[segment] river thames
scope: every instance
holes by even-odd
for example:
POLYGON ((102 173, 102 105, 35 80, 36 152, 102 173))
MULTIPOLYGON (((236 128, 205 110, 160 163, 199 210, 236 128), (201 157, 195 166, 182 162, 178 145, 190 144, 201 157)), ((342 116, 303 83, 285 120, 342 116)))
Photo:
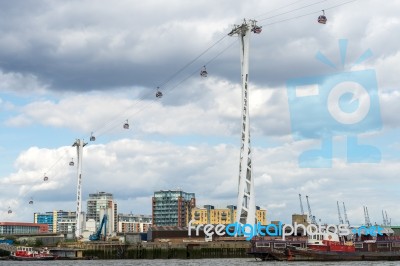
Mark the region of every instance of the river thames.
POLYGON ((10 265, 15 266, 39 265, 80 266, 107 266, 111 265, 116 266, 126 266, 130 265, 147 266, 162 266, 166 265, 189 266, 201 266, 208 265, 223 266, 256 265, 278 265, 276 266, 295 265, 322 265, 326 266, 331 265, 368 266, 382 265, 383 266, 392 266, 399 265, 400 262, 388 262, 384 261, 380 262, 367 262, 363 261, 359 262, 285 262, 263 261, 245 258, 246 259, 207 259, 185 260, 173 260, 175 259, 167 260, 88 260, 68 261, 64 260, 46 261, 5 261, 0 261, 0 266, 6 266, 10 265))

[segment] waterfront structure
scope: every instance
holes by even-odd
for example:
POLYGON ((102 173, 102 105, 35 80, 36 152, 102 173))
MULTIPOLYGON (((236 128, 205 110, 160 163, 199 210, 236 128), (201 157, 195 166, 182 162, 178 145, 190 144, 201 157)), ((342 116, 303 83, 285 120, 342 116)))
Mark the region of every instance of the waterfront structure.
MULTIPOLYGON (((235 205, 229 205, 225 208, 216 208, 212 205, 204 205, 204 208, 192 208, 192 220, 194 220, 193 224, 211 224, 215 225, 219 224, 223 224, 227 225, 236 222, 237 209, 235 205)), ((262 225, 267 225, 266 210, 256 206, 256 223, 260 223, 262 225)))
POLYGON ((107 225, 107 232, 112 233, 117 232, 117 228, 118 224, 117 219, 118 219, 117 210, 117 203, 113 201, 113 196, 111 193, 103 192, 98 192, 96 193, 89 194, 89 199, 88 197, 87 204, 86 221, 93 219, 96 223, 96 227, 100 226, 101 219, 105 214, 108 216, 107 225))
POLYGON ((34 213, 34 223, 43 224, 48 224, 48 232, 59 233, 70 234, 75 232, 76 222, 76 212, 59 210, 54 210, 54 211, 42 213, 34 213))
POLYGON ((76 225, 75 236, 76 238, 80 238, 82 236, 82 232, 85 227, 85 222, 84 215, 82 211, 82 187, 81 189, 82 181, 82 165, 83 147, 87 144, 82 140, 78 139, 73 143, 72 147, 76 147, 77 151, 77 189, 76 202, 77 206, 76 213, 76 225))
POLYGON ((192 209, 196 206, 195 193, 188 193, 179 189, 177 190, 162 190, 154 192, 154 195, 152 199, 152 208, 153 226, 187 226, 187 225, 191 218, 192 209))
POLYGON ((254 190, 254 178, 252 175, 252 155, 250 137, 249 102, 248 80, 249 74, 249 45, 251 32, 259 34, 261 31, 261 27, 256 25, 256 21, 252 20, 248 22, 246 20, 240 25, 235 25, 231 32, 227 35, 231 36, 235 35, 239 36, 240 46, 242 93, 242 112, 241 135, 241 142, 239 168, 238 188, 237 205, 237 213, 236 222, 243 224, 254 224, 256 221, 256 210, 254 190))
POLYGON ((150 215, 127 214, 126 214, 118 214, 118 233, 140 233, 147 232, 148 230, 152 225, 152 216, 150 215))
POLYGON ((21 222, 0 222, 0 235, 9 235, 28 234, 32 234, 47 233, 48 231, 48 224, 27 223, 21 222))
POLYGON ((308 215, 306 214, 292 214, 292 225, 297 224, 301 224, 305 226, 308 226, 310 221, 309 222, 308 215))

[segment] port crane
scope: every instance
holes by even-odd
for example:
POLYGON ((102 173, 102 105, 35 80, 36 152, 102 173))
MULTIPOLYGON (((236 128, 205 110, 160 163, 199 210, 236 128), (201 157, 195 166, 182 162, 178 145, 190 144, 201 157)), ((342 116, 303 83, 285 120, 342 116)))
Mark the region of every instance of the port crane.
POLYGON ((383 224, 383 226, 387 226, 387 221, 383 210, 382 210, 383 224))
POLYGON ((107 216, 108 215, 104 214, 100 225, 96 232, 89 236, 89 240, 92 241, 97 241, 102 239, 102 235, 101 233, 104 226, 104 232, 103 236, 104 238, 106 237, 107 229, 107 216))
POLYGON ((386 218, 387 226, 391 226, 391 218, 389 219, 387 215, 387 213, 385 210, 386 218))
POLYGON ((350 222, 349 222, 346 209, 345 204, 346 203, 342 202, 343 204, 343 208, 345 221, 350 228, 350 222))
POLYGON ((337 206, 338 214, 339 224, 343 224, 344 222, 342 218, 340 210, 338 200, 337 202, 337 206))
POLYGON ((311 208, 309 202, 308 195, 306 195, 306 199, 309 213, 309 218, 312 224, 316 224, 316 221, 315 216, 312 215, 311 208))
POLYGON ((301 194, 299 194, 299 198, 300 204, 301 214, 304 215, 304 211, 302 201, 301 194))
POLYGON ((373 224, 371 224, 368 212, 368 210, 367 206, 364 206, 364 212, 365 224, 366 226, 370 226, 373 224))
POLYGON ((382 211, 383 221, 383 225, 386 226, 391 226, 391 224, 390 220, 387 215, 387 212, 383 210, 382 211))

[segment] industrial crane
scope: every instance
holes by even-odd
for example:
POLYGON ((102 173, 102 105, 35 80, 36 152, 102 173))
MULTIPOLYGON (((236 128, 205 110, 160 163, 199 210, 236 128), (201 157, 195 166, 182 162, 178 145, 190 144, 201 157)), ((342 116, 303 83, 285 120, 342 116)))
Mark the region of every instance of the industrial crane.
POLYGON ((306 199, 309 213, 309 218, 312 224, 316 224, 316 221, 315 216, 312 215, 311 208, 309 202, 308 195, 306 195, 306 199))
POLYGON ((383 224, 383 226, 387 226, 387 221, 383 210, 382 210, 383 224))
POLYGON ((337 203, 337 208, 338 212, 339 224, 343 224, 344 223, 342 218, 340 210, 338 200, 337 203))
POLYGON ((366 226, 370 226, 373 224, 371 224, 368 212, 368 210, 367 206, 364 206, 364 210, 365 224, 366 226))
POLYGON ((345 221, 350 228, 350 222, 349 222, 346 209, 344 201, 343 203, 342 201, 343 205, 344 215, 345 221))
POLYGON ((382 210, 383 221, 383 225, 386 226, 391 226, 391 224, 390 220, 387 215, 387 212, 382 210))
POLYGON ((387 226, 391 226, 391 219, 388 218, 387 213, 385 210, 386 218, 387 226))
POLYGON ((300 206, 302 216, 303 214, 304 216, 304 211, 302 201, 301 194, 299 194, 300 206))
POLYGON ((92 241, 97 241, 102 239, 102 237, 101 233, 104 226, 104 233, 103 237, 105 238, 106 237, 107 229, 107 216, 105 213, 102 219, 101 223, 97 231, 98 232, 96 232, 89 236, 89 240, 92 241))

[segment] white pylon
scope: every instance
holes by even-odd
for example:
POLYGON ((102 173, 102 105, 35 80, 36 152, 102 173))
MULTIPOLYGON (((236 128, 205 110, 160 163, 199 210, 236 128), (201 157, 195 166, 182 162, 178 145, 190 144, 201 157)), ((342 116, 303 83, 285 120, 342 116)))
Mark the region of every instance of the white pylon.
POLYGON ((245 19, 241 25, 236 25, 228 35, 232 36, 237 34, 239 38, 240 42, 241 71, 242 89, 242 109, 241 142, 239 170, 238 195, 237 203, 236 222, 243 224, 256 224, 256 210, 254 190, 254 180, 252 176, 252 157, 250 141, 249 98, 248 88, 249 60, 249 52, 250 32, 261 33, 261 27, 256 26, 256 21, 252 20, 247 23, 245 19))
POLYGON ((75 235, 77 239, 81 238, 82 234, 83 225, 82 200, 82 192, 81 188, 82 180, 82 167, 83 147, 87 144, 82 140, 78 139, 71 145, 77 147, 77 197, 76 199, 77 201, 76 218, 75 235))

